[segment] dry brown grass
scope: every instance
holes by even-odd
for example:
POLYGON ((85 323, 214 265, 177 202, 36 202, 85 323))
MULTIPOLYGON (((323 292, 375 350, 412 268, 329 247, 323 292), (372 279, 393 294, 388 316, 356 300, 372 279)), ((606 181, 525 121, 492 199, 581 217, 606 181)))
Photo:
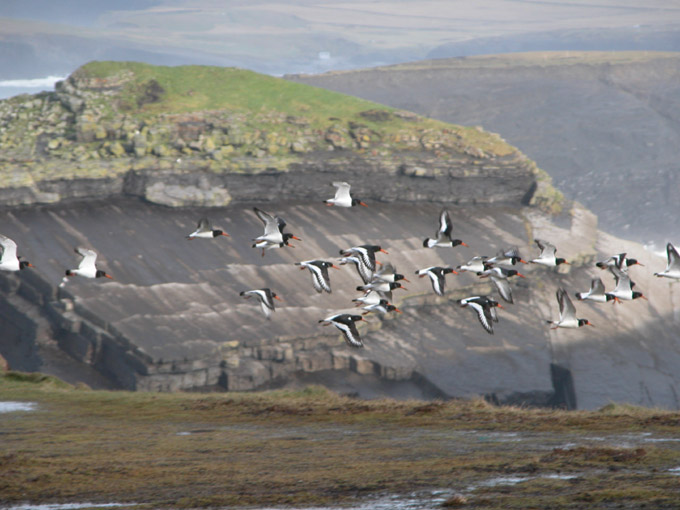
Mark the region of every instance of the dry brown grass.
POLYGON ((304 390, 241 394, 164 394, 92 391, 72 388, 54 379, 12 373, 0 379, 0 399, 38 402, 36 411, 4 414, 0 450, 0 506, 20 502, 129 502, 144 508, 189 508, 240 505, 341 505, 382 494, 401 494, 438 489, 451 492, 451 499, 472 508, 571 508, 610 501, 629 504, 647 498, 661 508, 680 504, 680 495, 671 486, 679 480, 667 470, 680 465, 680 446, 673 442, 640 444, 643 431, 662 438, 676 433, 680 414, 666 411, 612 406, 598 412, 583 412, 493 407, 481 400, 440 402, 362 401, 336 395, 316 386, 304 390), (484 480, 517 475, 527 479, 515 485, 483 485, 484 480), (576 477, 570 480, 545 478, 553 473, 571 473, 576 477), (637 439, 618 445, 621 433, 637 439), (587 439, 592 434, 611 438, 604 442, 587 439))

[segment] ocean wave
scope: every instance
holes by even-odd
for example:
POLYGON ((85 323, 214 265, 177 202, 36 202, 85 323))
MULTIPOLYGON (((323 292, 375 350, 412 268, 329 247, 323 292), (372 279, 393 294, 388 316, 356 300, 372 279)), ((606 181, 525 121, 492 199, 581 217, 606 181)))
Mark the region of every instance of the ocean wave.
POLYGON ((28 79, 4 80, 0 80, 0 87, 11 87, 34 88, 38 88, 53 87, 56 82, 66 79, 66 76, 48 76, 44 78, 28 79))

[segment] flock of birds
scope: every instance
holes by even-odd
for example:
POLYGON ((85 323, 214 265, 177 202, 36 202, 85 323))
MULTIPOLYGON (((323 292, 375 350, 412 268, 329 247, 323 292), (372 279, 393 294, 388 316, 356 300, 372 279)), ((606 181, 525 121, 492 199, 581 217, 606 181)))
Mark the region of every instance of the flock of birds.
MULTIPOLYGON (((364 283, 355 288, 364 294, 352 301, 364 311, 360 314, 337 313, 318 321, 325 326, 333 325, 341 331, 347 344, 353 347, 363 347, 363 342, 356 325, 368 313, 384 314, 401 311, 391 303, 393 290, 404 288, 401 281, 410 281, 389 263, 383 265, 375 259, 378 252, 388 253, 378 245, 363 244, 340 250, 339 265, 353 264, 364 283)), ((445 294, 446 275, 469 271, 481 278, 490 278, 503 302, 514 303, 509 280, 514 277, 526 277, 514 268, 518 264, 534 263, 549 267, 570 263, 556 255, 557 248, 548 241, 536 239, 535 243, 540 250, 539 256, 527 262, 521 256, 516 246, 503 250, 494 257, 476 256, 456 268, 435 266, 420 269, 415 272, 420 278, 429 277, 434 292, 441 297, 445 294)), ((613 291, 607 293, 601 278, 592 279, 589 292, 576 292, 575 297, 579 300, 599 303, 627 301, 645 297, 641 292, 633 290, 635 284, 628 274, 628 268, 641 263, 622 252, 596 264, 600 269, 608 269, 617 283, 613 291)), ((290 240, 301 240, 290 232, 284 232, 286 221, 255 207, 254 212, 264 225, 264 233, 253 239, 252 247, 261 249, 263 257, 267 250, 289 246, 290 240)), ((497 308, 504 308, 498 301, 486 294, 459 299, 460 306, 474 310, 483 328, 493 335, 493 325, 498 322, 497 308)), ((587 319, 577 318, 575 307, 564 288, 558 288, 556 295, 559 307, 559 320, 547 321, 552 329, 563 328, 576 328, 591 324, 587 319)), ((93 279, 102 277, 113 279, 111 275, 96 267, 97 252, 78 246, 75 250, 82 258, 77 268, 66 270, 60 287, 64 286, 70 277, 80 276, 93 279)), ((331 293, 329 269, 341 269, 331 261, 314 259, 295 263, 301 270, 310 270, 314 289, 319 293, 331 293)), ((443 209, 439 216, 439 226, 433 238, 424 238, 423 247, 428 248, 468 246, 464 241, 452 237, 453 227, 449 211, 443 209)), ((34 266, 17 255, 17 243, 0 233, 0 271, 18 271, 34 266)), ((269 288, 244 290, 240 294, 244 299, 256 298, 267 320, 275 309, 274 300, 282 300, 269 288)), ((363 201, 351 197, 349 183, 334 181, 335 197, 324 201, 325 205, 340 207, 367 206, 363 201)), ((680 279, 680 256, 672 243, 667 243, 667 266, 665 270, 654 274, 659 277, 680 279)), ((214 229, 207 218, 201 218, 195 231, 188 235, 187 239, 211 239, 230 235, 219 229, 214 229)))

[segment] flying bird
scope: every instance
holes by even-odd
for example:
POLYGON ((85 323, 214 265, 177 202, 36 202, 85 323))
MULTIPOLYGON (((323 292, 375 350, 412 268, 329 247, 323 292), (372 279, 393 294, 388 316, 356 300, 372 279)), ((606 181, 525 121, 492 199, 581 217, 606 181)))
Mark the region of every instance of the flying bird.
POLYGON ((561 264, 570 264, 563 258, 557 258, 555 254, 557 250, 555 246, 547 241, 536 239, 534 240, 541 251, 539 257, 532 260, 530 262, 539 264, 551 267, 555 267, 561 264))
POLYGON ((372 275, 376 271, 377 263, 375 256, 376 252, 381 252, 388 254, 386 250, 382 249, 380 245, 361 245, 359 246, 355 246, 345 250, 340 250, 340 254, 344 256, 349 256, 353 255, 357 256, 366 269, 370 271, 372 275))
POLYGON ((498 321, 496 310, 496 308, 504 308, 500 304, 493 299, 486 296, 475 296, 462 299, 459 302, 461 307, 469 307, 475 311, 481 325, 489 334, 493 334, 493 323, 498 321))
POLYGON ((330 279, 328 269, 331 268, 340 269, 331 262, 320 260, 309 260, 296 263, 296 265, 299 265, 301 270, 308 269, 312 275, 312 280, 315 290, 320 293, 324 291, 331 294, 330 279))
POLYGON ((365 311, 362 315, 366 315, 371 312, 376 312, 382 314, 386 314, 393 311, 399 313, 403 313, 397 307, 391 304, 386 299, 382 299, 377 303, 373 304, 369 304, 362 307, 365 311))
POLYGON ((454 247, 459 245, 468 246, 467 244, 459 239, 452 239, 451 235, 453 228, 449 212, 446 210, 442 210, 439 216, 439 227, 436 233, 436 238, 425 238, 423 242, 423 246, 428 248, 441 247, 454 247))
POLYGON ((391 263, 387 263, 378 271, 373 275, 373 279, 388 282, 404 281, 409 282, 409 280, 402 274, 397 273, 396 269, 391 263))
POLYGON ((355 255, 349 255, 339 259, 339 264, 344 265, 349 263, 353 263, 356 267, 357 271, 365 284, 369 283, 373 278, 373 272, 364 265, 359 257, 355 255))
POLYGON ((332 182, 333 186, 337 188, 334 198, 323 201, 328 206, 350 207, 360 205, 366 207, 368 206, 362 201, 351 197, 350 192, 351 185, 346 182, 332 182))
POLYGON ((283 231, 286 226, 286 222, 281 217, 272 215, 255 207, 254 206, 253 210, 264 225, 264 234, 253 239, 254 243, 252 247, 262 248, 262 256, 264 256, 266 250, 288 246, 293 246, 289 244, 290 239, 302 240, 290 233, 284 233, 283 231))
POLYGON ((357 307, 362 305, 366 306, 370 305, 379 304, 383 298, 380 295, 377 291, 371 290, 362 296, 358 298, 352 299, 352 303, 353 301, 357 307))
POLYGON ((193 240, 195 238, 214 238, 220 236, 230 236, 225 232, 218 229, 213 229, 209 220, 205 216, 199 220, 197 228, 194 232, 185 237, 189 240, 193 240))
POLYGON ((485 263, 488 257, 484 256, 475 256, 464 264, 456 267, 456 271, 465 271, 469 272, 480 273, 486 270, 485 263))
POLYGON ((445 287, 445 275, 451 273, 458 274, 454 269, 449 267, 432 266, 427 268, 421 269, 414 273, 421 278, 427 276, 430 278, 433 290, 437 295, 442 296, 444 295, 445 287))
POLYGON ((607 294, 613 297, 615 302, 619 302, 619 300, 633 300, 639 298, 648 299, 640 292, 632 290, 636 282, 632 282, 628 274, 624 272, 615 266, 611 266, 609 269, 616 281, 616 286, 613 291, 607 294))
POLYGON ((77 276, 82 276, 88 278, 97 278, 104 277, 110 279, 114 278, 102 270, 98 270, 96 266, 97 253, 92 250, 80 247, 78 247, 73 250, 81 256, 83 256, 77 269, 67 269, 65 272, 65 276, 61 282, 60 287, 64 286, 68 280, 68 277, 77 276))
POLYGON ((613 295, 605 292, 605 286, 600 278, 596 278, 591 281, 590 291, 583 293, 580 292, 574 293, 578 300, 587 300, 602 303, 604 303, 614 299, 613 295))
POLYGON ((612 256, 602 261, 596 263, 596 266, 601 269, 606 269, 612 267, 616 267, 622 271, 626 272, 630 266, 636 265, 645 266, 637 261, 637 259, 631 258, 627 258, 625 253, 620 253, 620 254, 612 256))
POLYGON ((266 318, 270 319, 272 313, 275 309, 274 299, 281 301, 283 300, 268 288, 264 288, 262 289, 256 289, 240 292, 240 296, 244 297, 245 299, 249 299, 253 296, 257 298, 261 306, 263 312, 266 318))
POLYGON ((680 256, 675 248, 672 243, 669 242, 666 247, 667 255, 667 265, 664 271, 653 274, 658 277, 664 277, 674 279, 680 279, 680 256))
POLYGON ((332 324, 341 331, 345 340, 350 347, 363 347, 363 343, 356 326, 356 322, 365 320, 361 315, 354 315, 345 313, 333 315, 318 321, 325 326, 332 324))
POLYGON ((507 249, 499 251, 495 257, 486 260, 486 264, 505 266, 514 266, 519 262, 525 264, 527 263, 521 256, 517 247, 512 247, 507 249))
POLYGON ((7 271, 17 271, 25 269, 27 267, 34 267, 29 261, 21 260, 21 257, 17 256, 17 244, 11 239, 1 234, 0 235, 0 247, 2 250, 2 255, 0 258, 0 270, 7 271))
POLYGON ((559 305, 559 320, 555 321, 547 320, 546 322, 552 325, 550 329, 565 328, 577 328, 586 325, 595 326, 586 319, 576 318, 576 310, 567 293, 563 288, 559 288, 556 293, 557 300, 559 305))
POLYGON ((516 270, 503 267, 491 266, 485 263, 485 271, 478 273, 481 278, 489 277, 493 282, 502 298, 509 303, 514 303, 511 288, 507 279, 513 276, 518 276, 525 279, 525 276, 516 270))

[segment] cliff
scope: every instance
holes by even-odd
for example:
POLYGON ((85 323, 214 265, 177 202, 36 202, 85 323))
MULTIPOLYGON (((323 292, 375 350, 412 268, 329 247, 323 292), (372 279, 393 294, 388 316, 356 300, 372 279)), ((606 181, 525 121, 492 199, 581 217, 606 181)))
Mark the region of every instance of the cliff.
POLYGON ((72 198, 98 198, 126 194, 168 206, 196 205, 215 206, 246 200, 302 199, 326 193, 328 181, 361 178, 363 198, 375 200, 433 200, 445 185, 452 203, 532 201, 534 181, 549 182, 533 163, 499 137, 474 128, 451 125, 347 96, 238 69, 192 66, 171 68, 132 63, 93 62, 76 71, 52 93, 17 97, 0 103, 0 143, 4 148, 0 161, 0 205, 19 205, 56 202, 72 198), (420 179, 418 186, 411 186, 414 177, 420 179), (487 180, 485 187, 475 185, 487 180))
POLYGON ((97 386, 147 390, 247 390, 319 382, 337 390, 367 397, 379 395, 422 398, 486 396, 494 401, 591 408, 613 400, 677 408, 679 351, 675 344, 672 288, 644 271, 634 277, 650 300, 617 306, 578 306, 580 312, 598 325, 596 330, 549 332, 544 320, 556 317, 555 289, 585 290, 598 271, 591 264, 599 255, 630 251, 651 269, 664 263, 638 246, 598 231, 596 217, 575 203, 553 217, 565 203, 533 163, 498 137, 473 128, 460 128, 281 80, 255 76, 233 100, 210 98, 211 83, 203 72, 215 72, 220 88, 244 71, 179 68, 180 81, 175 70, 125 64, 92 64, 69 79, 54 95, 13 99, 7 109, 31 102, 36 112, 5 122, 2 136, 11 141, 4 164, 5 204, 0 213, 4 234, 18 241, 20 253, 37 267, 0 277, 3 336, 0 352, 14 368, 40 369, 97 386), (403 315, 370 319, 362 330, 366 348, 351 350, 333 328, 322 328, 318 320, 351 307, 359 280, 352 267, 332 272, 333 294, 320 296, 294 262, 315 258, 334 259, 341 248, 375 242, 391 252, 380 260, 391 262, 412 281, 394 295, 403 315), (459 308, 454 301, 467 295, 493 292, 489 285, 470 275, 448 276, 448 294, 438 299, 427 282, 410 276, 418 269, 432 265, 457 265, 478 254, 490 255, 509 245, 518 245, 526 258, 534 252, 533 237, 549 238, 573 264, 566 273, 526 267, 528 278, 515 284, 516 304, 503 311, 494 336, 486 335, 471 312, 459 308), (261 255, 249 246, 262 227, 251 210, 254 204, 283 216, 301 243, 261 255), (58 289, 64 270, 77 264, 73 246, 90 246, 100 253, 99 265, 116 279, 104 282, 73 279, 58 289), (423 249, 422 239, 433 234, 442 205, 452 210, 455 231, 471 248, 423 249), (333 209, 321 203, 335 191, 330 184, 336 177, 352 182, 353 192, 369 203, 369 208, 333 209), (270 321, 264 320, 257 304, 239 298, 239 291, 268 286, 284 299, 270 321), (183 239, 206 214, 232 237, 208 241, 183 239), (63 133, 41 119, 50 109, 65 112, 63 133), (155 91, 152 102, 130 101, 141 82, 155 91), (22 170, 31 182, 18 186, 11 177, 22 170), (83 112, 96 111, 92 128, 85 128, 83 112), (263 140, 287 140, 266 151, 263 140), (187 124, 168 120, 188 115, 197 121, 187 124), (292 107, 305 112, 304 118, 289 119, 292 107), (159 144, 174 152, 165 156, 153 152, 159 144), (308 152, 293 148, 303 134, 308 152), (50 137, 43 152, 38 151, 41 134, 50 137), (108 149, 117 143, 125 152, 117 157, 108 149), (54 352, 68 352, 69 359, 56 359, 54 352), (300 110, 302 96, 313 106, 300 110), (133 79, 119 69, 136 69, 133 79), (234 143, 239 133, 248 143, 234 143), (215 160, 217 149, 228 156, 215 160), (263 126, 264 118, 280 120, 263 126), (110 169, 122 164, 119 175, 110 169))

